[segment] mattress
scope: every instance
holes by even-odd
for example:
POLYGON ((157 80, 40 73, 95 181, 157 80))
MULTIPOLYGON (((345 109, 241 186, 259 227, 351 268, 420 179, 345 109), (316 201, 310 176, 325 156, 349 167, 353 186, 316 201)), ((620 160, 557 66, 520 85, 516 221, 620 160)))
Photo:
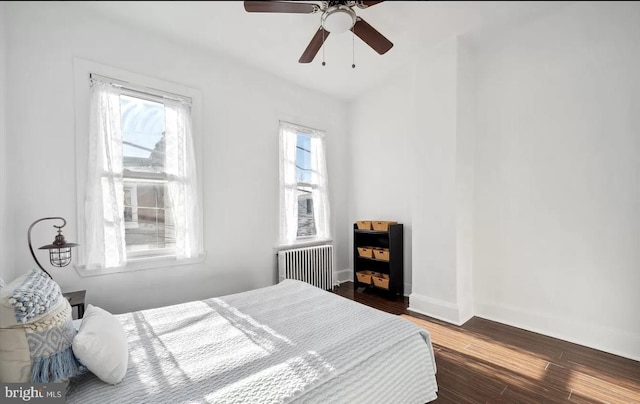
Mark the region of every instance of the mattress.
POLYGON ((255 403, 329 402, 344 403, 424 403, 437 398, 436 368, 431 341, 427 332, 405 319, 369 307, 299 281, 285 280, 276 285, 237 294, 118 315, 127 333, 129 352, 129 365, 125 378, 117 385, 106 384, 90 373, 73 380, 68 387, 67 403, 255 403))

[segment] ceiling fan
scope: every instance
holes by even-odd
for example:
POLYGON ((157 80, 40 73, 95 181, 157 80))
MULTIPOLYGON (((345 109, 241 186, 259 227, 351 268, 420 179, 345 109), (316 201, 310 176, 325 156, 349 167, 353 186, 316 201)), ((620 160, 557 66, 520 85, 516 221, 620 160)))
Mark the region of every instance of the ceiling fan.
POLYGON ((321 13, 321 25, 300 58, 298 63, 310 63, 314 58, 326 40, 330 33, 340 33, 350 30, 379 54, 384 54, 393 47, 392 43, 385 37, 355 13, 354 8, 366 9, 383 1, 320 1, 321 4, 283 1, 244 1, 244 7, 247 12, 312 14, 321 13))

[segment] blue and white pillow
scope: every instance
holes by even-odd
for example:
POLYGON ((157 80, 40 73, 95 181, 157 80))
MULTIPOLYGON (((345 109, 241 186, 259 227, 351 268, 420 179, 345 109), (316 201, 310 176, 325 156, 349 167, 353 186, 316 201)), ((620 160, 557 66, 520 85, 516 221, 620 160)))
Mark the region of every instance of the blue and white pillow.
POLYGON ((63 297, 59 285, 38 268, 16 279, 0 291, 0 308, 3 314, 0 320, 0 332, 7 341, 0 353, 0 382, 29 382, 36 383, 63 382, 86 371, 73 354, 72 341, 77 332, 72 323, 72 310, 68 301, 63 297), (11 308, 14 315, 10 317, 7 312, 11 308))
POLYGON ((43 314, 62 297, 61 291, 59 285, 40 270, 34 269, 19 287, 14 290, 9 302, 14 307, 16 319, 19 323, 26 323, 43 314))

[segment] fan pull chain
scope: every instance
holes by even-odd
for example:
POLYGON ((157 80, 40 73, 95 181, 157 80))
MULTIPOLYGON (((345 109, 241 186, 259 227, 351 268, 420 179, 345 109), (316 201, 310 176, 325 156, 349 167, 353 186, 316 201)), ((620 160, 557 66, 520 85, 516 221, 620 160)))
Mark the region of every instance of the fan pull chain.
POLYGON ((322 29, 321 27, 323 36, 322 49, 323 56, 322 66, 324 66, 326 65, 325 60, 325 31, 323 27, 322 29))
POLYGON ((356 66, 355 63, 355 34, 354 29, 355 31, 355 25, 352 29, 352 68, 356 69, 355 68, 356 66))

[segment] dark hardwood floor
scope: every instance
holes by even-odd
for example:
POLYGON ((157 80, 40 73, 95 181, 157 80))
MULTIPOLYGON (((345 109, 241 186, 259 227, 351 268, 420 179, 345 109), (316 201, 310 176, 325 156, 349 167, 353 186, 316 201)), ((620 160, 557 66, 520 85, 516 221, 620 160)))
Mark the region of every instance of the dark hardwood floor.
POLYGON ((436 359, 439 397, 434 403, 552 403, 561 402, 584 403, 640 403, 640 362, 635 361, 557 339, 487 320, 475 317, 460 327, 408 311, 408 298, 395 298, 389 299, 374 291, 354 291, 353 282, 346 282, 333 292, 340 295, 378 309, 402 316, 430 332, 436 359))

